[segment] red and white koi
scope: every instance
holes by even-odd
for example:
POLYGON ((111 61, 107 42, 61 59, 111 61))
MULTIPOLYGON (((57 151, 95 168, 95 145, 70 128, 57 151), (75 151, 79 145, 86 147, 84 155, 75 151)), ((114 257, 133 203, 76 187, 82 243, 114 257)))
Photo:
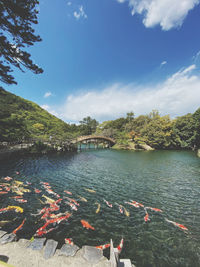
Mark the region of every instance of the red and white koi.
POLYGON ((23 197, 21 196, 14 196, 9 198, 16 199, 21 199, 23 197))
POLYGON ((188 231, 188 228, 183 225, 173 221, 169 220, 166 218, 165 219, 166 221, 172 224, 177 227, 178 227, 183 230, 186 231, 188 231))
POLYGON ((76 206, 80 206, 78 202, 75 200, 71 198, 65 196, 63 197, 67 199, 71 202, 73 202, 76 206))
POLYGON ((110 247, 110 242, 109 244, 99 245, 101 246, 96 246, 97 249, 103 250, 110 247))
POLYGON ((108 207, 112 208, 113 207, 111 203, 110 203, 104 199, 104 201, 107 205, 108 207))
POLYGON ((14 234, 18 233, 16 232, 19 231, 23 226, 26 220, 26 217, 22 222, 12 233, 14 234))
POLYGON ((125 203, 135 207, 135 208, 139 208, 140 206, 137 204, 130 202, 125 202, 125 203))
POLYGON ((134 204, 140 206, 138 207, 143 207, 144 209, 144 205, 143 204, 133 200, 129 200, 134 204))
POLYGON ((149 209, 153 211, 159 212, 163 212, 161 209, 149 207, 145 207, 145 209, 149 209))
POLYGON ((0 194, 7 194, 9 192, 7 191, 0 191, 0 194))
POLYGON ((65 238, 65 243, 73 246, 74 244, 73 240, 71 239, 73 238, 65 238))
POLYGON ((119 245, 117 247, 118 253, 120 254, 122 250, 124 241, 124 239, 122 238, 119 245))
POLYGON ((77 205, 72 204, 74 203, 68 202, 64 202, 67 204, 72 208, 70 209, 77 211, 78 210, 76 206, 77 205))

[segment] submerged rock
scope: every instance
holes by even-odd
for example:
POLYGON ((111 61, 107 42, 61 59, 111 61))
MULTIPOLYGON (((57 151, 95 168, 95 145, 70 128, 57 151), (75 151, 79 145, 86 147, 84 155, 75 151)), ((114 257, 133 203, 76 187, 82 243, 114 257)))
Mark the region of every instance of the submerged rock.
POLYGON ((36 238, 30 243, 31 244, 27 247, 32 249, 35 250, 41 250, 43 247, 44 243, 46 240, 46 238, 36 238))
POLYGON ((103 251, 94 247, 90 246, 85 246, 81 249, 83 249, 83 258, 84 258, 89 262, 93 264, 98 263, 101 259, 105 258, 103 256, 103 251))
POLYGON ((79 249, 79 247, 75 245, 64 244, 60 250, 58 255, 61 256, 61 255, 70 256, 74 256, 79 249))
POLYGON ((10 234, 6 234, 1 237, 0 240, 0 244, 4 244, 12 242, 16 240, 17 238, 15 234, 11 233, 10 234))
POLYGON ((48 239, 44 248, 44 252, 43 256, 46 260, 47 259, 53 256, 55 253, 56 248, 58 244, 58 242, 51 239, 49 239, 49 241, 48 239))

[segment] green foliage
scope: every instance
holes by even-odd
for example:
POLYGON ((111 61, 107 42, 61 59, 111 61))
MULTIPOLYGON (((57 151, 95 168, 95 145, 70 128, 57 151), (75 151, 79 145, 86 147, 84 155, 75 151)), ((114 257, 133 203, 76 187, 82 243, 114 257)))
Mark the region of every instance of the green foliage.
POLYGON ((95 132, 97 127, 99 123, 94 119, 92 119, 92 118, 88 116, 88 117, 82 119, 84 120, 80 121, 80 131, 82 135, 90 135, 95 132))
POLYGON ((11 66, 20 69, 22 72, 24 67, 32 71, 36 74, 42 73, 44 71, 32 62, 30 57, 31 55, 24 50, 24 47, 32 46, 35 42, 41 41, 40 36, 34 34, 34 29, 32 28, 32 24, 37 24, 37 16, 38 12, 36 8, 40 1, 34 0, 19 1, 13 0, 5 0, 0 2, 0 26, 1 30, 0 35, 0 54, 1 58, 0 63, 0 80, 7 84, 17 84, 14 78, 11 74, 12 70, 11 66))
POLYGON ((34 103, 23 99, 0 88, 0 141, 20 141, 26 139, 39 139, 45 141, 52 139, 59 140, 64 140, 76 137, 76 136, 80 135, 79 128, 75 125, 70 125, 50 114, 34 103))

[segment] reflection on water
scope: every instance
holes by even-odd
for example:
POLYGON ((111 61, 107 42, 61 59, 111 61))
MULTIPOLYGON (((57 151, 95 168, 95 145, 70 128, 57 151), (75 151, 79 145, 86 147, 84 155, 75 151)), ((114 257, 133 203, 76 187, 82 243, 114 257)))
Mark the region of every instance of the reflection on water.
MULTIPOLYGON (((30 238, 41 225, 45 224, 39 218, 32 215, 45 206, 38 199, 42 199, 41 194, 34 194, 34 188, 41 189, 40 181, 49 182, 53 190, 62 196, 67 195, 62 191, 67 190, 73 193, 72 197, 81 203, 77 211, 73 211, 73 216, 66 222, 59 224, 58 228, 47 235, 48 238, 52 238, 59 241, 59 246, 63 244, 64 238, 71 237, 77 245, 81 246, 85 244, 92 245, 101 245, 109 242, 111 237, 117 246, 123 235, 125 242, 121 257, 130 259, 138 266, 200 266, 200 250, 199 246, 200 230, 200 215, 199 211, 200 203, 200 161, 193 152, 165 151, 139 152, 103 150, 91 150, 78 153, 73 153, 65 155, 34 156, 12 159, 0 162, 0 177, 10 176, 18 180, 33 182, 29 187, 33 192, 23 194, 28 203, 21 204, 17 203, 7 195, 1 195, 1 208, 11 205, 18 205, 24 207, 24 214, 17 214, 13 212, 0 214, 0 220, 14 220, 3 227, 3 230, 12 231, 22 220, 26 215, 27 221, 22 230, 18 232, 18 236, 30 238), (131 207, 123 202, 131 199, 143 203, 144 205, 162 209, 163 213, 149 211, 150 223, 144 223, 145 209, 131 207), (178 228, 166 222, 164 218, 183 224, 190 230, 187 234, 178 228), (114 202, 124 205, 130 213, 130 218, 119 212, 119 208, 114 202), (95 229, 95 231, 84 229, 80 223, 81 219, 88 221, 95 229), (101 203, 100 213, 96 214, 97 206, 95 202, 101 203), (105 199, 114 205, 110 209, 103 200, 105 199), (95 189, 97 193, 89 193, 85 188, 95 189), (89 202, 80 202, 79 196, 86 198, 89 202), (20 171, 20 175, 16 175, 16 171, 20 171)), ((70 206, 61 203, 61 212, 70 211, 70 206)), ((42 190, 48 196, 52 196, 42 190)))

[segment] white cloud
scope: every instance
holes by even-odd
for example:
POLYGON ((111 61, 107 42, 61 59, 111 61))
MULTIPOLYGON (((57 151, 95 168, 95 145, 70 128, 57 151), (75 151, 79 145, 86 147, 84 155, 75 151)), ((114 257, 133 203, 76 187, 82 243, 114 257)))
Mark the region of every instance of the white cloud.
POLYGON ((59 113, 56 111, 52 109, 53 108, 48 105, 44 104, 45 105, 41 105, 41 108, 45 109, 47 111, 53 115, 57 117, 59 117, 59 113))
POLYGON ((198 61, 200 57, 200 51, 198 51, 194 57, 193 55, 193 58, 194 62, 198 61))
POLYGON ((47 92, 44 94, 44 98, 47 98, 53 95, 52 94, 51 92, 47 92))
POLYGON ((167 61, 162 61, 164 62, 161 62, 160 66, 162 67, 163 66, 167 64, 167 61))
MULTIPOLYGON (((189 11, 193 9, 194 7, 200 3, 200 0, 127 0, 132 11, 131 12, 133 16, 136 12, 137 13, 144 16, 143 21, 144 24, 147 28, 157 26, 155 25, 160 25, 163 30, 168 30, 181 26, 183 22, 189 11)), ((118 2, 122 2, 121 0, 117 0, 118 2)))
POLYGON ((173 117, 185 114, 189 112, 193 112, 200 107, 200 74, 198 75, 192 73, 197 66, 192 65, 187 68, 181 70, 177 72, 163 82, 154 86, 149 87, 147 86, 137 86, 133 84, 123 84, 117 83, 105 88, 102 90, 90 90, 87 92, 76 95, 72 95, 68 96, 65 104, 62 108, 62 114, 59 116, 68 121, 80 121, 83 117, 90 116, 100 121, 102 121, 117 118, 121 116, 125 116, 131 109, 136 115, 147 114, 154 109, 158 109, 162 115, 169 114, 173 117))
POLYGON ((87 19, 87 15, 84 10, 83 6, 80 6, 77 12, 76 10, 74 13, 74 17, 78 20, 81 18, 87 19))
POLYGON ((67 5, 70 6, 73 4, 69 1, 68 3, 67 1, 67 5))

